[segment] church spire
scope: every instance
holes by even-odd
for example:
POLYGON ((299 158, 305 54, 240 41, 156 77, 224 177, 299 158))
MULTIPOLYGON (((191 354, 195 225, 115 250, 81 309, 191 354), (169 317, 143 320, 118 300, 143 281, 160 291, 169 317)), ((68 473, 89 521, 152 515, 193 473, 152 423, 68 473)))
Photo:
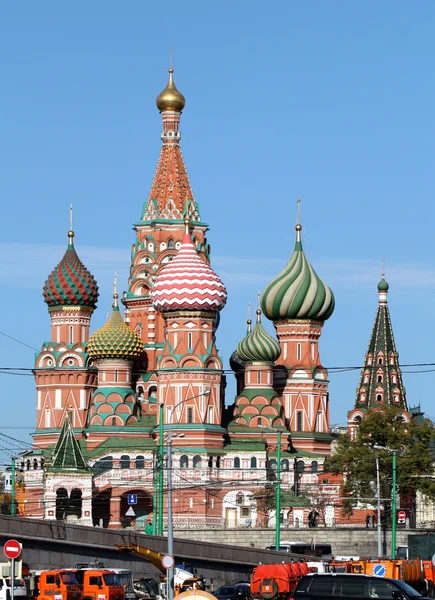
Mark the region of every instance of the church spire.
POLYGON ((162 131, 161 138, 163 142, 156 172, 148 199, 144 205, 144 209, 140 223, 178 221, 182 224, 186 213, 191 221, 201 223, 199 209, 194 200, 180 146, 181 135, 179 125, 181 113, 185 106, 185 98, 175 86, 173 75, 174 71, 171 65, 169 69, 169 79, 166 87, 158 96, 156 102, 162 118, 162 131))
POLYGON ((407 411, 406 393, 402 380, 398 354, 396 347, 387 300, 389 285, 385 279, 384 268, 382 278, 378 285, 379 299, 378 307, 362 371, 355 404, 355 410, 359 410, 364 413, 373 408, 393 406, 407 411))
POLYGON ((82 452, 73 430, 70 418, 70 413, 68 412, 66 416, 53 453, 51 469, 56 470, 87 470, 87 468, 82 452))

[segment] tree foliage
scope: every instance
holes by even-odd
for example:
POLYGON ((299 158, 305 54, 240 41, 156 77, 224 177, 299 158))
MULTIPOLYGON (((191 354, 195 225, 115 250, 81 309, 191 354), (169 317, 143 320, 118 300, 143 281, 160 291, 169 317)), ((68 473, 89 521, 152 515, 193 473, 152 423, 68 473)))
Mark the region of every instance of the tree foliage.
POLYGON ((343 496, 350 498, 343 501, 343 512, 350 513, 358 501, 374 499, 376 495, 376 453, 379 457, 380 475, 380 490, 382 501, 390 501, 392 493, 392 453, 387 450, 374 449, 375 444, 393 450, 397 450, 397 491, 404 494, 414 491, 419 491, 435 501, 434 454, 435 427, 428 419, 418 423, 414 418, 409 423, 405 421, 400 410, 395 408, 371 410, 362 420, 357 429, 355 442, 351 440, 348 433, 339 437, 336 450, 325 462, 325 471, 344 475, 342 490, 343 496))

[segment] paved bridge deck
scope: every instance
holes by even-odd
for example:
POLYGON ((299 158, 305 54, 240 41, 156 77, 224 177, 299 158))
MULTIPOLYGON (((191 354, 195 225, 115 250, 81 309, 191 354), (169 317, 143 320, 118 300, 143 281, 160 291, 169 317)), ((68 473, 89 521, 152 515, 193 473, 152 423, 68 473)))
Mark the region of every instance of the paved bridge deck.
MULTIPOLYGON (((23 560, 35 569, 55 567, 73 567, 78 562, 89 562, 98 558, 104 562, 106 567, 130 568, 136 577, 142 575, 155 577, 158 573, 157 569, 141 558, 120 552, 115 548, 116 544, 137 544, 165 554, 167 550, 167 538, 159 536, 151 536, 131 530, 110 530, 92 527, 87 527, 55 521, 45 521, 6 516, 1 516, 0 521, 0 544, 4 544, 8 539, 15 538, 23 544, 23 560)), ((252 568, 261 562, 265 563, 283 559, 281 554, 264 550, 214 543, 174 539, 174 553, 177 564, 186 563, 194 565, 200 574, 212 579, 216 586, 248 578, 252 568)))

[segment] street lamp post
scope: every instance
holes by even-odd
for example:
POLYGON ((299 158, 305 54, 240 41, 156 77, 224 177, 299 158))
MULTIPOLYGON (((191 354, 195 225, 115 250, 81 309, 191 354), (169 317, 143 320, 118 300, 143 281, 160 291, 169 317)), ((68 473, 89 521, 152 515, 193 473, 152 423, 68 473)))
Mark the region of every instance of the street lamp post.
POLYGON ((396 523, 397 501, 397 450, 378 445, 374 445, 373 448, 380 450, 386 450, 392 454, 392 499, 391 532, 391 553, 393 560, 396 556, 396 523))
POLYGON ((392 559, 396 558, 396 522, 397 524, 396 515, 397 510, 396 505, 397 500, 396 479, 397 455, 397 450, 392 450, 392 543, 392 559))
MULTIPOLYGON (((175 404, 170 413, 168 421, 167 440, 167 518, 168 522, 167 529, 168 547, 167 545, 169 555, 174 556, 173 541, 173 522, 172 499, 172 436, 184 437, 183 433, 172 435, 172 422, 175 409, 180 405, 188 401, 203 396, 208 396, 212 392, 206 388, 202 393, 192 397, 187 398, 175 404)), ((173 600, 174 596, 174 587, 173 583, 174 575, 174 567, 168 570, 167 583, 167 600, 173 600)), ((163 434, 160 438, 161 444, 163 439, 163 434)), ((163 423, 163 417, 160 422, 163 423)))
POLYGON ((159 406, 159 438, 158 465, 158 487, 159 491, 158 498, 158 508, 157 515, 158 513, 157 534, 159 535, 163 535, 163 501, 164 483, 163 460, 163 441, 164 411, 164 405, 162 401, 159 406))
POLYGON ((381 525, 381 515, 380 492, 380 481, 379 460, 379 456, 377 452, 375 456, 376 466, 376 477, 377 485, 376 489, 377 497, 377 530, 378 552, 378 558, 382 557, 382 548, 381 525))
POLYGON ((270 430, 277 433, 277 464, 276 475, 275 498, 275 548, 278 552, 280 545, 280 536, 281 514, 281 439, 282 431, 265 425, 260 425, 259 427, 270 430))

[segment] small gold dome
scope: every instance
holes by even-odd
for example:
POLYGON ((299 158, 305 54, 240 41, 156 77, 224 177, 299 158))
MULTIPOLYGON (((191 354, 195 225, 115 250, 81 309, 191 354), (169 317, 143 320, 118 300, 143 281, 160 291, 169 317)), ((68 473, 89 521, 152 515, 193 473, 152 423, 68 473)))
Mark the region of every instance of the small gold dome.
POLYGON ((178 91, 173 81, 173 70, 171 67, 169 70, 169 79, 168 83, 166 87, 158 96, 156 102, 158 108, 160 112, 169 111, 175 111, 180 112, 184 109, 185 103, 185 99, 183 95, 178 91))

